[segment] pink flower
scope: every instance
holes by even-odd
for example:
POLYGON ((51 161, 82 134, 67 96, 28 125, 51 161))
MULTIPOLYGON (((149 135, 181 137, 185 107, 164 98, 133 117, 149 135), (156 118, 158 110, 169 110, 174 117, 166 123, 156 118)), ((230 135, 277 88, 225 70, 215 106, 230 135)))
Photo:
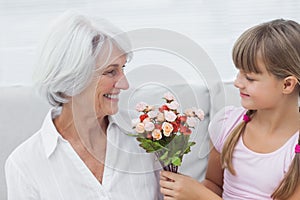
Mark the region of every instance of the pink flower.
POLYGON ((189 108, 184 111, 185 115, 187 115, 189 117, 194 117, 194 113, 193 109, 189 108))
POLYGON ((160 140, 162 137, 161 131, 158 129, 154 129, 152 132, 152 137, 156 140, 160 140))
POLYGON ((204 115, 205 117, 204 111, 200 109, 197 109, 194 111, 196 116, 201 120, 204 120, 204 115))
POLYGON ((142 123, 138 123, 135 128, 136 132, 139 133, 143 133, 145 131, 144 126, 146 126, 142 123))
POLYGON ((165 110, 169 110, 168 106, 166 105, 162 105, 159 109, 160 112, 163 112, 165 110))
POLYGON ((144 128, 146 131, 150 131, 154 130, 155 127, 153 123, 151 122, 147 122, 144 124, 144 128))
POLYGON ((168 92, 164 94, 164 98, 168 101, 176 100, 175 99, 175 97, 173 96, 174 95, 169 92, 168 92))
POLYGON ((172 124, 168 123, 169 122, 165 122, 162 124, 163 134, 168 137, 172 133, 173 129, 173 128, 172 124))
POLYGON ((143 111, 147 108, 148 104, 144 102, 141 102, 136 105, 136 109, 138 112, 142 112, 143 111))
POLYGON ((166 103, 166 105, 167 105, 169 109, 175 110, 179 108, 179 103, 175 100, 170 103, 166 103))
POLYGON ((145 109, 146 113, 147 112, 154 110, 156 108, 153 106, 147 105, 145 109))
POLYGON ((192 133, 191 129, 187 128, 185 132, 182 133, 185 135, 190 135, 192 133))
POLYGON ((176 120, 177 116, 173 111, 164 111, 164 116, 167 121, 172 122, 176 120))
POLYGON ((186 123, 187 121, 188 126, 191 127, 195 127, 195 126, 197 122, 196 118, 194 117, 188 117, 186 123))

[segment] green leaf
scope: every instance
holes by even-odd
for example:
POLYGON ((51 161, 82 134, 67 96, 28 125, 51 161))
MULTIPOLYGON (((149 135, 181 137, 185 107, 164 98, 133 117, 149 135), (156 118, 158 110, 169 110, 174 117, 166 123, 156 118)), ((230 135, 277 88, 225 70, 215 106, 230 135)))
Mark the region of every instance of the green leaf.
POLYGON ((168 151, 167 151, 158 159, 162 160, 162 161, 167 159, 168 155, 168 151))
POLYGON ((143 138, 137 138, 137 139, 140 143, 140 145, 138 146, 140 146, 144 149, 145 149, 147 153, 154 152, 160 149, 164 148, 162 145, 155 141, 149 140, 151 139, 143 138))
POLYGON ((191 150, 191 146, 195 145, 197 143, 193 142, 188 142, 188 144, 183 154, 186 154, 190 152, 191 150))
POLYGON ((178 157, 173 157, 172 159, 172 163, 176 166, 180 166, 181 164, 181 159, 178 157))
POLYGON ((139 137, 141 135, 137 134, 126 134, 129 136, 135 137, 139 137))

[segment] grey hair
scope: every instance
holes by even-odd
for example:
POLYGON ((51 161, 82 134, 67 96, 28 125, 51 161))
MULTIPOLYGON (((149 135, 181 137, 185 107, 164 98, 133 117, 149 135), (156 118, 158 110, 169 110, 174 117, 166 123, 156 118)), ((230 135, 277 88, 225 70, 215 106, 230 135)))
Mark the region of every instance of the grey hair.
POLYGON ((54 106, 58 106, 68 102, 68 98, 76 95, 82 92, 87 86, 91 80, 94 72, 97 70, 96 62, 98 55, 105 51, 104 46, 108 46, 109 56, 112 51, 113 45, 118 47, 127 57, 128 61, 131 57, 130 48, 131 48, 129 40, 126 34, 114 26, 104 19, 91 19, 73 10, 70 10, 65 12, 54 21, 47 32, 39 48, 39 53, 34 76, 35 85, 40 93, 47 98, 48 102, 54 106))

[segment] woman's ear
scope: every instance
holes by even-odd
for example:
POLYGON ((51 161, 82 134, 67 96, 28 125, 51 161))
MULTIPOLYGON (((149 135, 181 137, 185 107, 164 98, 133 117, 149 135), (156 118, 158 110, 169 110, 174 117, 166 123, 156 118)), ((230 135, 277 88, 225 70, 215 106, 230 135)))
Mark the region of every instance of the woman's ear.
POLYGON ((292 76, 290 76, 286 77, 283 81, 283 93, 285 94, 289 94, 293 92, 295 88, 296 86, 297 88, 298 82, 298 81, 296 77, 292 76))

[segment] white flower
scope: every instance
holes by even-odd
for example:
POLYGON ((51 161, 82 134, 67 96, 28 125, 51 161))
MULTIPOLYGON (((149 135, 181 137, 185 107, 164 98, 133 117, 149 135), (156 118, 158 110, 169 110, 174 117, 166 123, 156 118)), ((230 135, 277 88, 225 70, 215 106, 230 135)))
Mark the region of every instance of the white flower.
POLYGON ((144 128, 146 131, 150 131, 154 130, 155 126, 152 122, 147 122, 143 125, 145 125, 144 128))
POLYGON ((132 119, 131 122, 132 127, 136 127, 139 122, 140 124, 140 118, 134 118, 136 119, 132 119))
POLYGON ((156 140, 160 140, 162 137, 161 131, 158 129, 154 129, 152 133, 152 137, 156 140))
POLYGON ((173 101, 170 103, 166 103, 167 107, 170 109, 174 110, 178 109, 180 105, 179 104, 175 99, 174 101, 173 101))
POLYGON ((160 112, 159 112, 157 116, 157 120, 160 122, 163 122, 165 119, 164 114, 160 112))
POLYGON ((173 128, 172 124, 168 123, 169 122, 165 122, 162 124, 163 134, 168 137, 172 133, 173 129, 173 128))
POLYGON ((194 111, 196 116, 201 120, 204 120, 204 115, 205 117, 204 111, 200 109, 198 109, 194 111))
POLYGON ((145 131, 144 126, 146 126, 142 123, 138 123, 135 128, 136 132, 141 133, 143 133, 145 131))
POLYGON ((187 119, 187 123, 189 127, 195 127, 196 123, 197 123, 197 119, 194 117, 188 117, 187 119))
POLYGON ((136 110, 140 112, 144 111, 147 107, 148 106, 147 103, 143 102, 141 102, 136 105, 136 110))
POLYGON ((177 117, 177 115, 172 111, 164 111, 164 116, 167 121, 171 122, 175 121, 175 120, 177 117))
POLYGON ((173 96, 174 95, 169 92, 168 92, 164 94, 164 98, 169 101, 175 100, 175 97, 173 96))
POLYGON ((147 113, 149 117, 153 119, 153 118, 157 117, 158 114, 157 111, 150 111, 147 113))

